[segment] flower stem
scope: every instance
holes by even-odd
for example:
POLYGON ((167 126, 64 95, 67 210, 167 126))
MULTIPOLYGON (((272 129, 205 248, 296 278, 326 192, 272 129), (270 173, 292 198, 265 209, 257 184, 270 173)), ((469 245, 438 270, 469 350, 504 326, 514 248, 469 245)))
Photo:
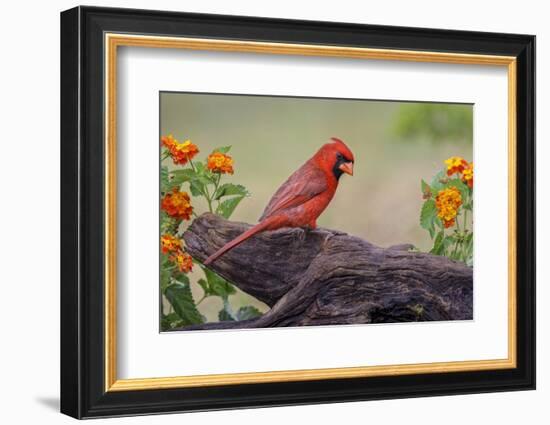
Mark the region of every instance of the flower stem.
MULTIPOLYGON (((206 186, 203 186, 203 190, 202 188, 200 191, 207 201, 210 214, 211 213, 213 213, 212 207, 212 203, 209 192, 206 186)), ((196 169, 191 159, 189 159, 189 163, 191 166, 192 170, 196 173, 196 169)))
MULTIPOLYGON (((218 189, 220 181, 221 175, 222 174, 217 174, 215 183, 213 184, 215 185, 214 189, 213 196, 216 196, 218 189)), ((217 206, 219 206, 220 202, 218 198, 217 206)))
POLYGON ((189 158, 189 163, 193 171, 196 173, 196 169, 192 160, 190 159, 189 158))
POLYGON ((467 198, 465 203, 464 201, 464 208, 463 206, 464 212, 464 216, 463 227, 465 231, 467 228, 467 215, 468 211, 465 207, 469 205, 470 201, 470 197, 468 193, 467 198))
POLYGON ((455 242, 455 245, 452 253, 451 254, 451 259, 455 259, 456 257, 457 251, 459 244, 458 238, 455 242))
POLYGON ((205 185, 204 187, 204 191, 205 191, 204 195, 207 201, 210 214, 211 213, 213 213, 212 206, 212 202, 210 194, 207 187, 205 185))

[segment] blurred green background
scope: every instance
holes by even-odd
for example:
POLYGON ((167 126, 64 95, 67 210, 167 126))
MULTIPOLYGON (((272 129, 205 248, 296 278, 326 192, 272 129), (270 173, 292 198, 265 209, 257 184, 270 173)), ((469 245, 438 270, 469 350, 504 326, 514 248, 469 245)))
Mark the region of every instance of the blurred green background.
MULTIPOLYGON (((422 202, 420 179, 430 179, 442 168, 444 159, 457 154, 472 162, 473 105, 336 99, 273 97, 269 96, 223 95, 161 92, 160 97, 160 130, 162 135, 172 134, 177 140, 191 139, 200 149, 199 158, 203 159, 217 146, 232 145, 235 174, 223 180, 243 184, 253 195, 243 200, 232 216, 232 220, 256 223, 271 196, 285 179, 309 158, 331 137, 338 137, 348 145, 355 155, 354 177, 343 175, 334 199, 318 221, 319 226, 345 231, 381 246, 410 242, 422 251, 429 250, 432 245, 428 233, 419 226, 419 215, 422 202)), ((211 321, 216 321, 221 305, 218 297, 209 297, 201 305, 200 311, 211 321)), ((251 304, 265 311, 267 307, 240 292, 230 298, 233 308, 251 304)), ((201 298, 202 291, 199 286, 193 283, 192 288, 195 299, 201 298)), ((206 206, 194 201, 195 211, 199 213, 206 211, 206 206)))

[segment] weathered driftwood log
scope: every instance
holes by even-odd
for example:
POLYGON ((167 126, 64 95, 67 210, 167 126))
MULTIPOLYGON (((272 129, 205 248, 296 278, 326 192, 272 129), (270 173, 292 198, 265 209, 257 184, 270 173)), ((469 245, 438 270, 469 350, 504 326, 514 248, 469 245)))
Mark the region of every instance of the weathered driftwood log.
MULTIPOLYGON (((287 228, 258 234, 211 263, 211 268, 245 292, 266 303, 271 309, 261 317, 247 321, 210 323, 183 329, 217 329, 373 323, 473 319, 473 290, 472 268, 444 257, 409 251, 410 245, 405 244, 387 248, 381 248, 357 237, 333 230, 319 229, 313 231, 287 228)), ((232 222, 211 214, 205 214, 196 219, 184 235, 187 251, 201 262, 223 245, 249 228, 248 224, 232 222)))

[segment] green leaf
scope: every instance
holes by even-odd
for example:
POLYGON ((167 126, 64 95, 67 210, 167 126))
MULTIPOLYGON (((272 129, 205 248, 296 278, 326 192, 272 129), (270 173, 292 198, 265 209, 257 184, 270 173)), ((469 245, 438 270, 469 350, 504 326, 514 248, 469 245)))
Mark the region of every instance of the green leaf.
POLYGON ((433 199, 429 199, 424 202, 421 210, 420 219, 420 223, 421 227, 428 230, 434 228, 434 223, 433 219, 436 215, 436 204, 433 199))
POLYGON ((437 196, 438 192, 445 186, 444 180, 445 181, 449 180, 445 170, 442 170, 434 176, 432 180, 430 185, 434 196, 437 196))
POLYGON ((473 233, 470 233, 466 236, 465 241, 466 246, 465 255, 465 262, 469 267, 473 266, 473 246, 474 248, 473 239, 473 233))
POLYGON ((203 175, 198 175, 193 178, 193 182, 197 182, 197 181, 203 185, 204 186, 211 184, 214 182, 213 179, 214 178, 213 176, 203 175))
POLYGON ((227 196, 231 196, 238 195, 244 197, 249 196, 249 193, 245 187, 241 185, 229 183, 225 183, 218 187, 218 188, 214 195, 213 199, 218 200, 222 197, 227 196))
POLYGON ((168 168, 164 166, 161 167, 160 176, 161 192, 166 192, 169 190, 168 187, 170 182, 169 181, 169 175, 168 168))
POLYGON ((431 189, 430 185, 428 185, 422 178, 421 180, 421 188, 422 194, 431 193, 431 189))
POLYGON ((237 319, 227 299, 223 299, 223 306, 222 310, 219 311, 218 315, 218 319, 221 321, 236 321, 237 319))
POLYGON ((193 196, 198 196, 202 195, 206 192, 205 188, 206 186, 214 183, 214 177, 209 174, 203 170, 203 171, 197 173, 191 177, 190 182, 190 188, 193 196))
POLYGON ((196 165, 197 170, 196 172, 192 169, 175 170, 171 172, 172 178, 167 187, 170 190, 175 187, 179 187, 184 183, 189 182, 191 191, 194 196, 200 196, 204 191, 204 186, 213 183, 213 179, 205 169, 201 162, 196 165), (197 166, 201 163, 201 167, 197 166))
POLYGON ((228 297, 228 296, 236 293, 236 291, 232 284, 216 273, 205 267, 202 267, 206 277, 208 284, 208 289, 209 295, 214 295, 222 297, 225 301, 228 297))
POLYGON ((229 218, 235 209, 245 196, 237 196, 232 198, 225 200, 219 204, 216 210, 216 213, 227 219, 229 218))
POLYGON ((208 282, 204 279, 200 278, 197 282, 201 287, 203 289, 205 297, 206 296, 211 295, 210 290, 209 292, 208 282))
POLYGON ((190 280, 188 276, 183 272, 182 272, 176 267, 172 272, 172 278, 179 282, 183 284, 190 285, 190 280))
POLYGON ((184 324, 198 324, 202 323, 202 318, 195 305, 189 285, 173 280, 173 283, 165 289, 164 294, 178 315, 184 322, 184 324))
POLYGON ((469 195, 469 189, 467 185, 460 179, 454 178, 456 179, 452 179, 448 182, 447 187, 455 187, 460 191, 463 203, 464 202, 465 202, 469 195))
POLYGON ((235 320, 229 312, 224 308, 221 308, 223 309, 219 311, 218 316, 219 321, 235 321, 235 320))
POLYGON ((224 307, 219 311, 218 315, 219 321, 237 321, 253 319, 253 318, 260 317, 262 314, 258 309, 252 306, 247 306, 241 307, 235 314, 232 310, 228 302, 224 302, 224 307))
POLYGON ((218 152, 224 154, 226 154, 230 150, 232 146, 230 145, 228 146, 224 146, 216 148, 211 152, 213 153, 218 152))
POLYGON ((161 233, 173 233, 177 232, 178 222, 178 220, 174 218, 169 216, 165 211, 161 211, 160 214, 160 219, 161 223, 160 225, 161 229, 161 233))
POLYGON ((453 236, 446 236, 448 237, 444 237, 442 242, 443 246, 442 253, 444 253, 445 252, 447 248, 451 247, 457 242, 457 238, 456 238, 453 236))
POLYGON ((198 181, 204 185, 213 184, 217 182, 218 176, 213 173, 206 167, 205 163, 201 162, 197 162, 195 165, 196 174, 194 178, 195 181, 198 181))
POLYGON ((193 179, 196 175, 195 171, 191 169, 182 169, 178 170, 175 170, 171 172, 172 177, 172 181, 170 183, 172 187, 176 186, 180 186, 180 185, 193 179))
POLYGON ((255 318, 261 316, 262 314, 256 307, 252 306, 245 306, 240 308, 237 312, 236 317, 237 315, 237 320, 246 320, 255 318))
POLYGON ((164 331, 172 329, 176 327, 182 326, 186 325, 185 324, 175 312, 163 316, 161 319, 161 330, 164 331))
POLYGON ((203 269, 208 280, 203 279, 199 279, 197 283, 200 285, 204 292, 204 297, 211 296, 220 296, 223 300, 227 300, 228 296, 232 294, 236 293, 236 291, 232 284, 227 281, 212 271, 207 269, 203 269))
POLYGON ((199 196, 203 195, 204 189, 204 184, 202 184, 199 180, 193 179, 190 183, 190 190, 193 196, 199 196))
POLYGON ((163 264, 162 266, 161 264, 160 277, 160 283, 161 291, 164 291, 169 285, 170 283, 171 271, 167 269, 169 268, 163 264))
POLYGON ((434 242, 434 245, 430 253, 437 255, 441 255, 443 254, 444 246, 443 239, 444 241, 444 231, 440 231, 437 235, 434 242))
POLYGON ((205 173, 208 170, 203 162, 197 162, 193 164, 195 164, 195 167, 196 173, 200 175, 201 174, 205 173))

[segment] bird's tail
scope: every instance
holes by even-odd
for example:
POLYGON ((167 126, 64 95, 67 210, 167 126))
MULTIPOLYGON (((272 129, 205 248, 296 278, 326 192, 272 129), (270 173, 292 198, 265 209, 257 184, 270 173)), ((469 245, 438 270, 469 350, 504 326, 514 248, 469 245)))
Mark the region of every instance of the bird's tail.
POLYGON ((226 244, 213 254, 208 257, 204 262, 204 265, 208 265, 214 261, 219 257, 252 236, 268 228, 272 224, 270 219, 266 219, 252 227, 237 237, 226 244))

